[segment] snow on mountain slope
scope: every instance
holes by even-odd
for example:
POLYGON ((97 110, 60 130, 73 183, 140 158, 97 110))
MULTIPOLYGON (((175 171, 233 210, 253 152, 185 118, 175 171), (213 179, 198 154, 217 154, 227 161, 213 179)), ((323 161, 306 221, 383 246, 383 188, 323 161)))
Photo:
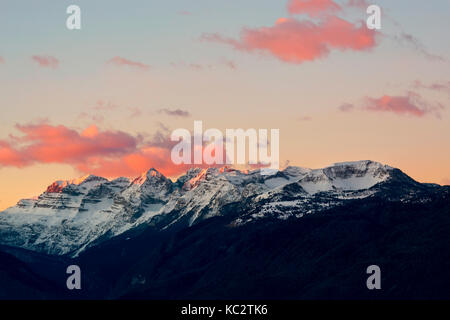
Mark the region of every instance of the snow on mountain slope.
POLYGON ((338 163, 326 168, 322 169, 313 170, 305 175, 299 182, 300 184, 308 193, 312 194, 320 192, 335 190, 360 190, 367 189, 378 183, 385 181, 388 177, 393 168, 382 164, 370 161, 360 161, 358 162, 350 162, 338 163))
POLYGON ((42 194, 36 200, 20 201, 17 205, 6 210, 0 215, 0 231, 2 243, 55 254, 64 254, 101 235, 103 230, 112 228, 111 214, 106 210, 114 204, 114 195, 128 184, 126 179, 117 179, 110 182, 103 178, 92 176, 80 183, 74 182, 55 182, 42 194), (63 186, 57 189, 56 186, 63 186))
POLYGON ((226 214, 225 208, 229 205, 237 204, 246 213, 235 221, 239 224, 257 218, 272 216, 282 219, 292 216, 298 217, 315 212, 334 205, 343 200, 370 196, 374 192, 369 190, 374 185, 387 181, 392 174, 393 168, 371 161, 360 161, 356 162, 339 163, 323 169, 311 169, 296 167, 289 167, 272 176, 261 175, 258 170, 243 172, 229 168, 191 169, 174 183, 153 168, 131 181, 126 178, 120 178, 110 181, 104 178, 90 175, 82 178, 69 181, 55 181, 38 198, 20 200, 17 205, 0 213, 0 243, 58 255, 65 254, 75 255, 101 239, 107 239, 143 224, 151 222, 157 216, 162 223, 161 228, 167 228, 181 221, 187 221, 187 226, 216 215, 226 214))

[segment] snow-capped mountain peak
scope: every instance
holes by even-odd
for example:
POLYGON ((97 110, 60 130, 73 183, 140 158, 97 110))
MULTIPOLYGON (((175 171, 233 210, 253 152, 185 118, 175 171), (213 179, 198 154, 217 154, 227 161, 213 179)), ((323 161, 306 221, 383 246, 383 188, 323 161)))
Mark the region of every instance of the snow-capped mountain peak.
POLYGON ((142 185, 147 181, 153 179, 165 179, 165 178, 160 172, 153 168, 152 168, 147 171, 143 173, 138 177, 133 180, 131 184, 142 185))
POLYGON ((314 169, 307 173, 299 182, 302 187, 309 193, 313 194, 317 192, 330 191, 335 189, 347 191, 350 190, 361 190, 368 189, 378 183, 386 181, 393 169, 392 167, 368 160, 363 161, 345 162, 337 163, 322 169, 314 169))
POLYGON ((369 197, 382 190, 376 186, 387 185, 394 180, 407 185, 404 190, 422 186, 405 175, 399 170, 376 162, 368 161, 343 162, 319 169, 311 169, 291 166, 271 176, 260 175, 259 169, 245 172, 230 168, 192 168, 174 182, 152 168, 131 181, 127 178, 118 178, 110 181, 104 178, 90 175, 78 179, 53 182, 38 198, 21 200, 14 206, 0 213, 0 243, 55 254, 76 254, 98 241, 107 239, 139 226, 148 224, 163 229, 181 222, 189 226, 197 222, 214 216, 227 214, 232 208, 237 213, 241 212, 236 221, 236 225, 265 217, 276 217, 284 219, 288 217, 300 217, 337 205, 343 201, 369 197))
POLYGON ((108 181, 108 180, 102 177, 97 176, 93 175, 85 175, 85 176, 78 178, 70 180, 58 180, 54 182, 49 186, 48 187, 46 191, 48 193, 60 193, 64 190, 63 189, 69 186, 79 186, 83 185, 83 186, 88 188, 108 181))

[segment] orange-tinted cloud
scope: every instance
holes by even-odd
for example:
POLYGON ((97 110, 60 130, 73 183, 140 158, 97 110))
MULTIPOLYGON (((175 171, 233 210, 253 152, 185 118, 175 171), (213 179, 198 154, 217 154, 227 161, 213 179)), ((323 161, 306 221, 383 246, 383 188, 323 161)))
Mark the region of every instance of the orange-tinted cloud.
MULTIPOLYGON (((121 176, 134 177, 151 168, 155 168, 166 176, 171 177, 175 177, 186 172, 189 168, 196 167, 221 167, 225 165, 221 164, 215 164, 211 165, 201 164, 183 164, 177 165, 172 162, 171 157, 172 148, 179 142, 170 141, 167 130, 157 132, 151 141, 145 143, 134 151, 118 157, 92 157, 83 162, 78 163, 76 166, 77 171, 108 177, 117 177, 121 176)), ((191 142, 192 147, 191 150, 192 157, 195 149, 193 139, 191 142)), ((224 147, 222 153, 226 158, 226 151, 224 147)), ((212 146, 211 153, 213 154, 216 152, 212 146)), ((204 152, 206 146, 202 146, 201 151, 204 152)))
POLYGON ((29 161, 18 151, 13 148, 9 142, 3 141, 0 140, 0 167, 2 166, 6 166, 23 167, 29 164, 29 161))
POLYGON ((82 137, 93 138, 95 138, 99 133, 98 129, 96 125, 91 125, 91 126, 85 129, 81 134, 82 137))
MULTIPOLYGON (((151 168, 155 168, 166 176, 173 177, 180 175, 192 167, 223 167, 227 157, 224 138, 221 152, 218 155, 222 163, 215 163, 211 165, 204 164, 174 164, 171 158, 172 148, 180 142, 170 140, 170 130, 162 124, 154 136, 145 140, 141 135, 135 136, 119 131, 102 131, 95 124, 80 131, 60 125, 55 126, 44 123, 39 124, 16 125, 17 129, 23 134, 18 137, 10 135, 9 140, 0 140, 0 168, 8 166, 17 167, 23 167, 38 164, 67 164, 83 174, 94 174, 110 178, 122 176, 134 177, 151 168)), ((192 161, 196 150, 204 154, 216 155, 215 144, 205 143, 201 146, 194 145, 194 138, 191 133, 191 153, 192 161)))
POLYGON ((163 147, 148 146, 131 153, 116 158, 94 157, 90 158, 85 162, 76 164, 76 168, 81 172, 88 173, 108 177, 120 177, 118 176, 134 177, 151 168, 155 168, 166 176, 177 176, 186 171, 192 165, 175 165, 171 160, 171 150, 163 147))
POLYGON ((119 154, 123 154, 135 149, 139 140, 129 134, 119 131, 109 131, 99 132, 95 125, 90 127, 82 132, 81 134, 74 130, 61 125, 55 126, 45 124, 43 125, 17 125, 17 127, 25 136, 21 138, 21 141, 29 143, 22 151, 29 157, 38 161, 46 163, 55 162, 72 162, 81 161, 92 156, 113 156, 119 154))
POLYGON ((137 68, 146 71, 150 68, 150 66, 140 62, 137 62, 126 59, 122 57, 117 56, 115 57, 114 57, 108 61, 108 64, 110 64, 118 66, 127 66, 137 68))
POLYGON ((80 133, 74 130, 61 125, 57 126, 53 126, 48 124, 29 124, 27 125, 16 125, 16 127, 23 135, 19 137, 11 136, 11 141, 4 141, 0 140, 0 166, 21 166, 30 165, 36 163, 62 163, 75 164, 82 162, 91 157, 96 157, 100 156, 105 157, 121 155, 134 151, 139 143, 139 139, 121 131, 106 131, 100 132, 95 125, 91 126, 80 133))
POLYGON ((5 62, 4 58, 0 56, 0 64, 3 64, 5 62))
POLYGON ((142 136, 135 136, 119 131, 102 131, 94 124, 80 132, 61 125, 56 126, 45 124, 39 124, 16 125, 16 128, 23 134, 19 137, 10 135, 9 141, 0 140, 0 168, 8 166, 17 167, 23 167, 35 164, 49 164, 54 163, 67 164, 84 174, 95 174, 112 178, 120 176, 134 177, 151 168, 155 168, 167 176, 177 176, 193 166, 188 164, 178 165, 174 164, 171 159, 171 151, 174 145, 178 143, 170 141, 168 128, 158 132, 148 141, 143 141, 142 136))
POLYGON ((290 0, 287 5, 288 12, 292 14, 306 14, 312 17, 316 17, 322 14, 335 12, 341 10, 341 7, 337 3, 332 0, 290 0))
POLYGON ((32 60, 38 64, 40 66, 46 68, 51 68, 55 69, 58 68, 59 64, 59 60, 56 58, 52 56, 44 55, 34 55, 33 57, 32 55, 32 60))
POLYGON ((364 24, 356 25, 338 17, 329 17, 324 20, 317 23, 309 21, 301 21, 294 19, 283 18, 278 20, 274 26, 251 29, 247 28, 242 30, 240 40, 226 37, 219 34, 203 34, 202 39, 207 41, 223 43, 231 46, 240 51, 254 52, 256 51, 268 53, 285 62, 300 64, 306 61, 311 61, 325 57, 333 50, 350 50, 359 51, 371 49, 376 45, 375 36, 375 32, 366 28, 364 24))

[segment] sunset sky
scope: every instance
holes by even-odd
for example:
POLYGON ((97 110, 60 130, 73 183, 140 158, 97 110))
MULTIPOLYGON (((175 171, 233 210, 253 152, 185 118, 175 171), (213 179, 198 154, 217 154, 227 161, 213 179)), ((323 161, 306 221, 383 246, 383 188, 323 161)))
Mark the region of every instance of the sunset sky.
POLYGON ((418 181, 450 184, 450 40, 450 0, 396 0, 375 1, 345 0, 257 0, 233 1, 202 0, 154 1, 95 1, 3 0, 0 5, 0 210, 13 205, 20 199, 38 195, 55 180, 70 179, 91 173, 110 177, 125 176, 134 177, 153 166, 171 178, 186 170, 171 163, 168 137, 172 130, 179 128, 193 129, 194 120, 202 120, 205 128, 280 129, 280 163, 316 168, 342 161, 370 159, 397 167, 418 181), (381 30, 368 30, 365 23, 368 4, 377 4, 383 9, 381 30), (66 25, 66 9, 71 3, 81 7, 81 30, 67 30, 66 25))

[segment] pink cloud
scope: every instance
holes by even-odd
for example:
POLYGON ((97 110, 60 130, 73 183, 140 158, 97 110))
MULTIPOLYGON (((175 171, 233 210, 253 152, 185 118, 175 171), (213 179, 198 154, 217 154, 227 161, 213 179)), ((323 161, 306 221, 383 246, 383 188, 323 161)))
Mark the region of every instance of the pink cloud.
POLYGON ((2 166, 6 166, 23 167, 29 164, 29 160, 24 157, 23 157, 21 153, 13 148, 8 142, 0 140, 0 167, 2 166))
MULTIPOLYGON (((170 130, 162 124, 156 134, 145 142, 142 135, 135 136, 121 131, 100 130, 96 125, 92 125, 80 131, 66 127, 62 125, 56 126, 43 123, 39 124, 16 125, 16 127, 23 135, 18 137, 10 136, 8 141, 0 139, 0 168, 8 166, 17 167, 23 167, 38 164, 52 164, 57 163, 70 165, 82 174, 94 174, 112 178, 120 176, 134 177, 151 168, 155 168, 167 176, 176 176, 184 172, 189 168, 194 166, 205 167, 212 167, 208 165, 195 165, 187 164, 177 165, 172 162, 171 157, 172 148, 179 143, 170 140, 170 130)), ((207 148, 205 144, 200 151, 215 153, 214 145, 207 148)), ((222 154, 226 160, 226 150, 222 149, 222 154)), ((223 164, 215 164, 214 167, 223 167, 223 164)), ((195 148, 192 141, 192 155, 195 148)))
POLYGON ((186 171, 191 166, 187 165, 175 165, 171 160, 171 150, 167 148, 152 146, 148 146, 140 149, 135 152, 131 153, 115 158, 93 157, 82 163, 78 163, 76 167, 79 171, 109 177, 127 176, 132 177, 146 171, 151 168, 155 168, 166 176, 176 176, 186 171))
POLYGON ((309 21, 299 21, 295 19, 282 18, 277 21, 274 26, 251 29, 247 28, 242 30, 240 40, 226 37, 219 34, 203 34, 202 39, 206 41, 222 43, 229 45, 240 51, 253 52, 257 51, 268 53, 284 62, 300 64, 306 61, 311 61, 325 57, 333 50, 348 50, 361 51, 373 48, 376 44, 374 31, 368 29, 362 24, 358 26, 340 18, 336 17, 329 17, 324 20, 317 23, 309 21))
POLYGON ((20 140, 29 144, 25 147, 20 149, 21 153, 34 160, 45 163, 60 162, 73 162, 82 161, 87 158, 100 155, 105 156, 112 156, 125 153, 135 149, 139 140, 126 133, 118 131, 109 131, 99 132, 94 125, 80 133, 74 130, 61 125, 57 126, 45 125, 17 125, 16 127, 25 135, 20 140))
POLYGON ((127 176, 132 177, 138 175, 152 167, 156 168, 167 176, 176 176, 187 170, 191 165, 175 165, 171 160, 170 154, 172 147, 177 143, 168 140, 168 132, 158 133, 149 141, 143 141, 142 136, 135 136, 119 131, 102 131, 96 125, 92 125, 80 131, 72 129, 62 125, 55 126, 47 124, 28 124, 15 126, 23 135, 18 137, 10 135, 9 141, 0 140, 0 168, 8 166, 17 167, 23 167, 38 164, 51 164, 58 163, 70 165, 81 173, 91 173, 109 177, 127 176))
POLYGON ((59 64, 59 60, 56 58, 51 56, 35 55, 33 57, 32 55, 32 60, 38 64, 40 66, 46 68, 51 68, 55 69, 58 68, 59 64))
POLYGON ((108 131, 100 132, 95 125, 88 128, 80 133, 74 130, 61 125, 55 126, 44 124, 29 124, 27 125, 16 125, 16 128, 24 135, 20 137, 10 137, 15 146, 11 146, 11 142, 0 140, 0 166, 19 166, 30 165, 34 163, 67 163, 74 164, 82 162, 91 157, 103 156, 105 157, 125 154, 136 149, 137 144, 140 143, 138 139, 126 133, 118 131, 108 131))
POLYGON ((120 66, 128 66, 140 69, 146 71, 150 68, 150 66, 142 63, 133 61, 117 56, 108 61, 108 63, 113 65, 120 66))
POLYGON ((0 64, 3 64, 5 62, 4 58, 0 56, 0 64))
POLYGON ((316 17, 322 14, 335 12, 341 10, 341 7, 337 3, 332 0, 290 0, 287 5, 288 12, 291 14, 307 14, 312 17, 316 17))
MULTIPOLYGON (((164 124, 159 123, 160 128, 149 141, 143 143, 133 151, 116 157, 105 157, 101 156, 88 158, 87 160, 76 164, 76 169, 81 172, 94 174, 107 177, 112 177, 125 176, 132 177, 140 174, 146 171, 150 168, 155 168, 166 176, 173 177, 177 176, 185 172, 190 168, 195 167, 221 167, 224 165, 213 165, 209 166, 204 164, 200 165, 186 164, 177 165, 172 162, 171 157, 171 149, 179 142, 174 142, 170 140, 170 130, 164 124)), ((192 139, 192 147, 191 152, 194 153, 194 144, 192 139)), ((222 152, 226 156, 225 148, 222 152)))
POLYGON ((444 108, 441 104, 433 105, 425 101, 417 93, 409 92, 404 96, 395 96, 385 95, 379 98, 373 98, 367 97, 366 100, 365 110, 379 112, 389 112, 401 115, 409 115, 417 117, 422 117, 429 114, 433 114, 440 118, 439 110, 444 108))

